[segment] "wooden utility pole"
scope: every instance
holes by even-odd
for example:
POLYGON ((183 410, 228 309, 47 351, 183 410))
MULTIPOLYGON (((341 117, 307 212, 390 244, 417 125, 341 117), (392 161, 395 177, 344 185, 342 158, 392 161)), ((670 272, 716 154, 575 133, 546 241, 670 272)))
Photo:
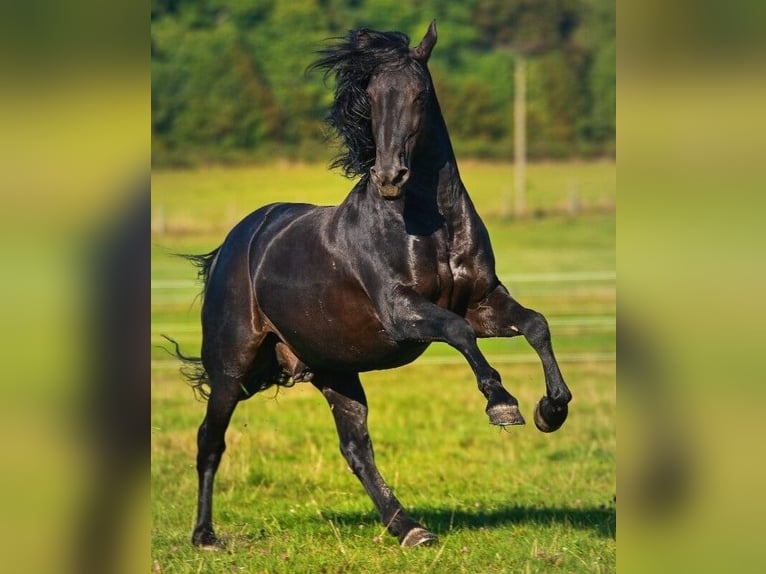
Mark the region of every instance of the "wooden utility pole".
POLYGON ((519 49, 514 56, 514 187, 514 216, 519 217, 526 215, 526 104, 526 58, 519 49))
MULTIPOLYGON (((554 50, 573 48, 572 37, 580 21, 585 15, 578 3, 566 2, 559 0, 483 0, 474 4, 472 17, 480 32, 483 43, 497 50, 512 52, 514 63, 514 217, 525 217, 528 212, 526 197, 526 167, 527 159, 526 108, 527 60, 554 50)), ((503 213, 506 209, 505 193, 503 194, 503 213)))

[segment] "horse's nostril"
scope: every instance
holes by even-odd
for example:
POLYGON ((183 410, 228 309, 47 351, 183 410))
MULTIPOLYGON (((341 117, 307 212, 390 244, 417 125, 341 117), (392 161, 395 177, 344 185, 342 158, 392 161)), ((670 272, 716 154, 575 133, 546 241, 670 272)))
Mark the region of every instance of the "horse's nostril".
POLYGON ((409 177, 409 171, 407 168, 387 167, 378 168, 376 167, 371 167, 370 170, 371 179, 378 187, 387 186, 401 187, 406 182, 409 177))

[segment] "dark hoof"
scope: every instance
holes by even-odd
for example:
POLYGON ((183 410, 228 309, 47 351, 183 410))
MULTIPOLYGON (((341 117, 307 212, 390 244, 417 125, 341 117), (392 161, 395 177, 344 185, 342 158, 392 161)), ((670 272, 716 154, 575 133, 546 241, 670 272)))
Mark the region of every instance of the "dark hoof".
POLYGON ((521 425, 525 424, 525 421, 519 410, 518 406, 504 403, 500 403, 487 408, 486 412, 489 418, 491 424, 500 426, 517 425, 521 425))
POLYGON ((436 535, 421 527, 416 527, 412 529, 405 535, 401 538, 400 543, 401 547, 411 547, 434 544, 439 539, 436 535))
POLYGON ((194 531, 192 538, 192 545, 203 550, 219 550, 224 548, 224 543, 214 535, 213 531, 205 530, 203 531, 194 531))
POLYGON ((540 399, 535 409, 534 416, 534 423, 540 431, 547 433, 553 432, 559 429, 566 420, 568 413, 568 404, 554 404, 546 395, 540 399))

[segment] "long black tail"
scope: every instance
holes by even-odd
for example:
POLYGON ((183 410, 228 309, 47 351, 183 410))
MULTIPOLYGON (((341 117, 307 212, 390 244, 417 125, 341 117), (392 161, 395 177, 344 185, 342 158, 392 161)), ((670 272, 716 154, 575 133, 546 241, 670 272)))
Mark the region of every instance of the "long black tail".
POLYGON ((161 336, 171 343, 175 347, 175 351, 167 351, 176 356, 183 364, 180 370, 183 375, 193 389, 196 395, 200 396, 204 399, 208 399, 210 393, 209 388, 209 379, 200 357, 188 356, 182 353, 179 345, 177 341, 166 335, 162 334, 161 336))
MULTIPOLYGON (((164 334, 162 336, 174 346, 176 350, 168 352, 176 356, 183 364, 180 371, 194 390, 195 394, 205 399, 209 398, 209 377, 202 363, 201 357, 190 356, 183 354, 177 341, 164 334)), ((191 254, 176 254, 192 263, 198 270, 198 277, 203 283, 203 297, 215 259, 220 249, 220 247, 208 253, 199 255, 191 254)))
POLYGON ((198 278, 202 280, 203 284, 206 286, 209 279, 212 267, 216 257, 221 247, 219 247, 208 253, 199 255, 193 254, 179 254, 179 256, 184 258, 191 262, 194 266, 198 268, 198 278))

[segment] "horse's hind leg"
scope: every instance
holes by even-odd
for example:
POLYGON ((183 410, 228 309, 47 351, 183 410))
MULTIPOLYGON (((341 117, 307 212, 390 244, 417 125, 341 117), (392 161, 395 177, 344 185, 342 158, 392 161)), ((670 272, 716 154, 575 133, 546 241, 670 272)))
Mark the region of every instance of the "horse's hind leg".
POLYGON ((239 385, 236 381, 216 380, 211 375, 211 392, 208 400, 206 415, 198 431, 198 450, 197 461, 198 483, 198 508, 196 522, 192 537, 192 545, 211 548, 219 545, 218 540, 214 533, 212 523, 212 501, 214 477, 225 449, 225 433, 239 398, 239 385))
POLYGON ((276 362, 273 356, 273 346, 266 345, 263 334, 250 331, 235 324, 215 323, 205 331, 202 348, 202 359, 209 378, 210 392, 207 405, 206 415, 198 431, 197 471, 199 484, 197 518, 192 537, 192 545, 211 548, 220 545, 212 527, 212 505, 214 477, 225 449, 225 434, 238 401, 243 400, 259 389, 259 375, 271 373, 271 368, 276 362))
POLYGON ((466 318, 479 337, 511 337, 523 335, 539 356, 543 366, 546 388, 546 395, 540 399, 535 411, 534 418, 536 426, 543 432, 552 432, 561 427, 568 415, 568 404, 572 398, 571 392, 565 383, 552 349, 550 330, 547 322, 543 315, 533 310, 524 307, 512 298, 504 286, 499 285, 486 299, 467 313, 466 318))
POLYGON ((382 520, 392 535, 396 536, 402 546, 413 546, 435 542, 437 537, 408 516, 397 499, 380 474, 375 464, 372 444, 367 427, 367 402, 358 374, 334 375, 316 373, 312 382, 324 395, 332 411, 340 441, 340 449, 350 468, 360 481, 371 498, 382 520))

